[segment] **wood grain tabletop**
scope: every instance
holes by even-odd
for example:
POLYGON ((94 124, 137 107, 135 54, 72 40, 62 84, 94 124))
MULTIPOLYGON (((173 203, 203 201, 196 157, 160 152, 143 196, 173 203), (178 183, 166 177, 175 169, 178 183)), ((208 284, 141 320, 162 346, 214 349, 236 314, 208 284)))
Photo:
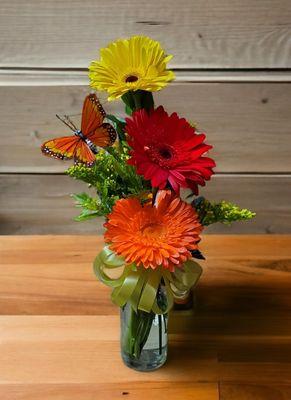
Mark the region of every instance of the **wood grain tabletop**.
POLYGON ((190 311, 173 311, 170 316, 169 354, 167 363, 157 372, 141 373, 129 369, 122 364, 119 353, 119 319, 118 310, 110 301, 110 290, 95 279, 92 270, 92 261, 102 245, 102 238, 97 236, 2 236, 0 240, 1 251, 0 292, 0 400, 7 400, 108 400, 123 399, 188 400, 291 400, 291 235, 226 235, 222 236, 208 235, 203 238, 200 248, 208 260, 201 262, 204 272, 195 292, 195 309, 190 311))

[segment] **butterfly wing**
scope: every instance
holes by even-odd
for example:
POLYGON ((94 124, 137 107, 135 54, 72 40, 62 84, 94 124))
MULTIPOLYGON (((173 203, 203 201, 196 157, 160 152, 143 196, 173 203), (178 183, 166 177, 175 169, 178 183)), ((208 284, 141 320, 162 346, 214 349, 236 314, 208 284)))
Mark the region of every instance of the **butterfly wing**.
POLYGON ((112 145, 116 139, 116 131, 111 125, 107 123, 103 123, 106 114, 99 100, 95 94, 89 94, 85 99, 83 107, 81 129, 82 133, 96 145, 100 147, 104 147, 112 145))
POLYGON ((117 136, 115 129, 108 123, 104 123, 94 131, 87 136, 93 143, 95 145, 101 147, 111 146, 115 141, 117 136))
POLYGON ((46 142, 41 146, 41 150, 43 153, 45 155, 62 160, 66 160, 71 159, 74 157, 76 150, 80 142, 80 138, 73 136, 67 136, 65 137, 57 138, 46 142))
POLYGON ((102 125, 104 118, 106 114, 99 100, 95 94, 89 94, 84 101, 82 115, 81 130, 84 135, 87 136, 92 132, 102 125))
MULTIPOLYGON (((89 94, 84 101, 82 114, 81 133, 87 138, 96 146, 104 147, 113 144, 116 138, 116 133, 113 127, 109 124, 103 122, 105 116, 105 112, 100 102, 95 94, 89 94)), ((79 136, 68 136, 51 140, 46 142, 42 145, 41 149, 44 154, 58 159, 65 160, 74 158, 76 163, 82 163, 91 166, 94 164, 96 159, 94 154, 84 139, 79 136)))
POLYGON ((85 142, 81 140, 76 149, 74 156, 75 163, 79 163, 86 164, 87 167, 91 167, 95 163, 96 159, 95 155, 90 148, 85 142))
POLYGON ((55 139, 45 142, 41 147, 42 152, 46 155, 57 159, 64 160, 68 160, 74 158, 75 163, 80 163, 85 164, 89 167, 93 165, 95 161, 95 156, 86 143, 78 137, 74 136, 68 136, 55 139))

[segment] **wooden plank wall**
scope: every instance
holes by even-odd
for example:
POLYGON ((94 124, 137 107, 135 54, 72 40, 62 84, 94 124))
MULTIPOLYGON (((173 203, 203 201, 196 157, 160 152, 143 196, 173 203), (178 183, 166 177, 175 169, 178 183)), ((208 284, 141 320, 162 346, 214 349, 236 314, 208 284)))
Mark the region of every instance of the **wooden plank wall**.
MULTIPOLYGON (((198 121, 200 128, 208 132, 208 141, 214 145, 213 155, 217 161, 217 175, 202 193, 214 200, 228 199, 255 210, 258 215, 254 221, 243 224, 234 224, 231 228, 218 225, 210 228, 208 232, 247 233, 291 233, 291 204, 290 200, 291 148, 291 2, 287 0, 214 0, 148 1, 144 3, 134 0, 119 1, 73 0, 2 0, 0 4, 0 120, 0 148, 1 234, 102 232, 102 220, 86 223, 76 223, 71 220, 77 213, 68 194, 85 190, 83 185, 66 177, 63 173, 67 165, 41 156, 39 146, 45 139, 65 133, 66 129, 54 118, 55 113, 79 114, 83 96, 89 91, 86 70, 91 59, 97 56, 97 49, 117 37, 126 37, 132 34, 145 34, 161 41, 168 52, 175 55, 171 65, 177 76, 177 81, 155 96, 156 102, 164 104, 169 111, 176 111, 193 121, 198 121)), ((108 112, 123 113, 120 102, 108 103, 101 94, 108 112)))

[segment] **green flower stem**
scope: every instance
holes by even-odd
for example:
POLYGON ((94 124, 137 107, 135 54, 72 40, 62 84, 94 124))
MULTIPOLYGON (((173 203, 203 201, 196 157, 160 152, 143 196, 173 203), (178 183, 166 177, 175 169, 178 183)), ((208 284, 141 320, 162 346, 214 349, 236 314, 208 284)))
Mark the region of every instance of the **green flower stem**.
POLYGON ((122 96, 121 98, 125 104, 126 106, 126 110, 127 114, 131 115, 133 111, 135 111, 143 108, 147 110, 147 111, 154 107, 154 102, 152 93, 148 91, 142 90, 137 90, 135 91, 129 91, 122 96))
POLYGON ((138 110, 142 108, 142 106, 141 97, 139 93, 138 92, 136 96, 133 92, 133 97, 135 108, 135 110, 138 110))
POLYGON ((154 187, 152 189, 152 205, 154 206, 156 198, 158 192, 158 188, 154 187))
POLYGON ((158 315, 159 331, 159 354, 162 354, 162 315, 158 315))
POLYGON ((144 346, 148 338, 152 325, 153 319, 155 318, 155 314, 152 312, 148 313, 138 310, 136 313, 130 305, 130 311, 129 322, 124 333, 123 342, 123 350, 132 358, 139 359, 144 346))

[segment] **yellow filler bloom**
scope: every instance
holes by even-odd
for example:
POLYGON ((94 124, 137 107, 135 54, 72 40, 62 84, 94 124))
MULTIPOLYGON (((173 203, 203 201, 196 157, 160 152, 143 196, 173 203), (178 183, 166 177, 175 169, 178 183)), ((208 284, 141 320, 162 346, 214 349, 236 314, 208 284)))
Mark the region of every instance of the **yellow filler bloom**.
POLYGON ((166 69, 166 65, 173 55, 166 55, 159 42, 144 36, 134 36, 128 39, 120 39, 111 43, 107 47, 100 50, 101 60, 93 61, 89 67, 90 86, 94 89, 109 92, 108 100, 113 100, 118 98, 129 91, 143 90, 152 92, 160 90, 168 84, 175 77, 173 71, 166 69))

